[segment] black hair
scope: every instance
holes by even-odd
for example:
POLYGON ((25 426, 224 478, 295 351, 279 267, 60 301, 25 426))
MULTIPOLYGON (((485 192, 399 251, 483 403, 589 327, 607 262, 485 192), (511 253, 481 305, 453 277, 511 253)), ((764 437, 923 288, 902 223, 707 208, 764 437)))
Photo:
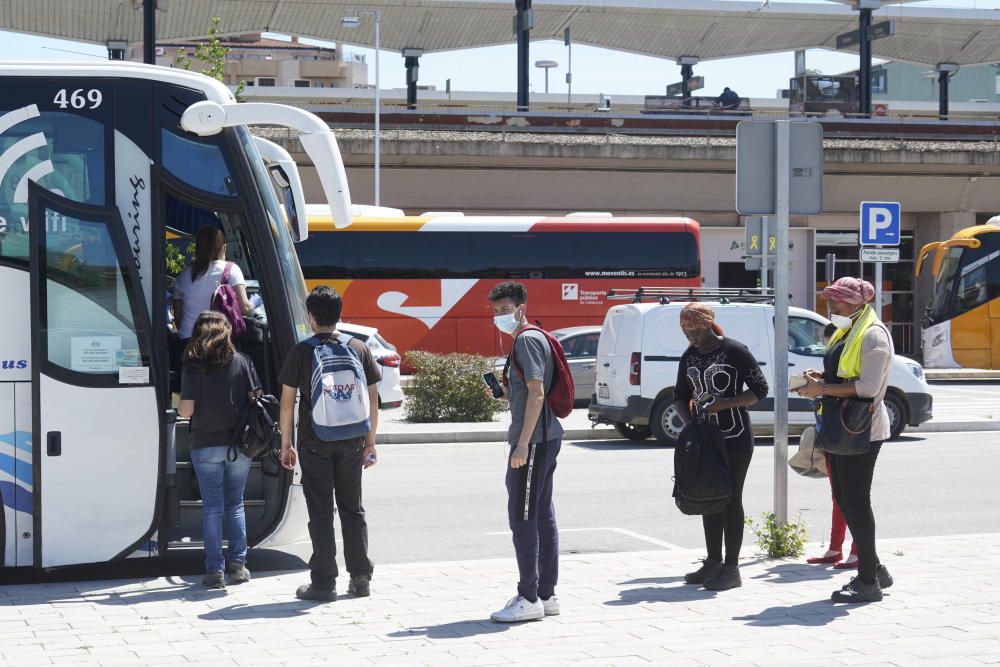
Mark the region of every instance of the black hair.
POLYGON ((492 302, 508 298, 517 306, 525 304, 527 299, 527 291, 524 285, 520 283, 512 281, 506 281, 498 284, 492 288, 487 298, 492 302))
POLYGON ((823 336, 828 339, 832 337, 835 332, 837 331, 837 327, 831 322, 826 325, 823 331, 823 336))
POLYGON ((306 299, 306 307, 308 311, 315 319, 317 324, 324 327, 336 325, 340 321, 343 305, 342 298, 334 288, 325 285, 321 285, 314 288, 306 299))

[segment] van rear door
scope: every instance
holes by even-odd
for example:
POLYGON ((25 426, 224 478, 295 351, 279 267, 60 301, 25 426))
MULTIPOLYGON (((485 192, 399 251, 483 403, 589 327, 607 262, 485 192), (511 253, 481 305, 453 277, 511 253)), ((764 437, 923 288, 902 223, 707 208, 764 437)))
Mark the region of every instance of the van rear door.
POLYGON ((116 209, 84 205, 59 197, 32 182, 29 187, 32 329, 32 458, 34 478, 34 566, 48 567, 109 561, 125 557, 146 544, 154 532, 159 488, 164 411, 159 406, 155 382, 156 374, 149 322, 135 260, 128 247, 122 222, 116 209))
POLYGON ((639 336, 640 314, 632 304, 612 307, 606 315, 598 345, 595 394, 597 404, 618 407, 626 406, 630 395, 638 393, 639 388, 629 384, 630 364, 632 353, 640 351, 639 336))

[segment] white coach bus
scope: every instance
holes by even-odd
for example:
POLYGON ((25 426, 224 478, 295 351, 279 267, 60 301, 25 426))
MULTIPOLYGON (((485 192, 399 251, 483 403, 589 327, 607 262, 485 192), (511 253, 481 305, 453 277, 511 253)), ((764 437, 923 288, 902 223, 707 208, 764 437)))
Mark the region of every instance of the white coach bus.
MULTIPOLYGON (((295 130, 320 176, 335 221, 350 223, 350 200, 339 150, 327 125, 306 111, 274 104, 237 104, 226 86, 199 74, 135 64, 0 64, 0 372, 0 553, 5 567, 52 567, 162 555, 172 548, 201 544, 201 504, 187 446, 187 424, 171 410, 171 386, 177 387, 179 369, 171 367, 168 330, 168 239, 191 238, 202 225, 216 225, 226 234, 229 257, 258 288, 267 317, 243 343, 258 367, 265 390, 275 391, 277 368, 286 351, 307 334, 303 278, 292 242, 307 237, 304 197, 295 164, 282 148, 251 136, 246 125, 281 125, 295 130)), ((246 492, 247 525, 251 544, 276 546, 307 538, 304 499, 295 476, 267 458, 254 462, 246 492)))

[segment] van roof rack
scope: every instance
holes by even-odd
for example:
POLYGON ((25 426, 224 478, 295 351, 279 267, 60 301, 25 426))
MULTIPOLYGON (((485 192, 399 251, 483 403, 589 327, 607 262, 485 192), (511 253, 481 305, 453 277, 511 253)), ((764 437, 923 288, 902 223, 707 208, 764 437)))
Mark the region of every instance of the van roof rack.
POLYGON ((607 300, 621 300, 639 303, 653 301, 664 305, 676 301, 681 302, 704 301, 718 301, 724 304, 735 302, 748 303, 774 303, 774 290, 770 288, 694 288, 672 287, 641 287, 625 289, 610 289, 607 295, 607 300))

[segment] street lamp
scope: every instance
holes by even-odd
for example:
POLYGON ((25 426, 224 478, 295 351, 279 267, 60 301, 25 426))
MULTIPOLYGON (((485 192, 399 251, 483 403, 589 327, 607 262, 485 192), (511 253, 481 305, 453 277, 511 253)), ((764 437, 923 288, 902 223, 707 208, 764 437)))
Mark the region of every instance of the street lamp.
POLYGON ((341 22, 343 28, 355 28, 360 26, 360 16, 364 15, 374 17, 375 25, 375 111, 374 134, 375 171, 374 182, 374 206, 380 206, 380 82, 379 73, 380 37, 380 24, 381 14, 380 10, 359 10, 349 15, 343 16, 341 22))
POLYGON ((549 93, 549 79, 548 74, 550 69, 558 67, 558 63, 553 60, 539 60, 535 62, 535 66, 544 70, 545 74, 545 93, 549 93))

